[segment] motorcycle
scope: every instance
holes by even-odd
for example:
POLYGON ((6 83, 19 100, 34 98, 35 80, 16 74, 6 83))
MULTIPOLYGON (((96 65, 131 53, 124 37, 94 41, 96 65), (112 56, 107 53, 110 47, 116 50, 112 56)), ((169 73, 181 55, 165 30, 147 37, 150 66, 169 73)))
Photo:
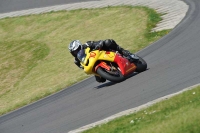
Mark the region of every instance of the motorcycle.
POLYGON ((77 55, 77 57, 80 61, 80 63, 83 68, 85 73, 87 74, 91 74, 102 77, 112 82, 120 82, 124 80, 131 74, 135 72, 142 72, 146 70, 147 69, 147 65, 146 61, 142 58, 136 55, 139 59, 137 62, 138 63, 131 63, 127 58, 122 56, 121 54, 116 51, 112 51, 96 50, 91 51, 89 47, 88 48, 80 50, 77 55))

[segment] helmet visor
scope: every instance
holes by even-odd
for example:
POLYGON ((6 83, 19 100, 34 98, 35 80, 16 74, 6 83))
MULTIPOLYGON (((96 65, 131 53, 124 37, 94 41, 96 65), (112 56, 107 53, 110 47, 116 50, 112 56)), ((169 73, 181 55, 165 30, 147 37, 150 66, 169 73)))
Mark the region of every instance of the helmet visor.
POLYGON ((78 49, 74 51, 70 51, 72 52, 70 53, 76 57, 79 51, 79 49, 78 49))

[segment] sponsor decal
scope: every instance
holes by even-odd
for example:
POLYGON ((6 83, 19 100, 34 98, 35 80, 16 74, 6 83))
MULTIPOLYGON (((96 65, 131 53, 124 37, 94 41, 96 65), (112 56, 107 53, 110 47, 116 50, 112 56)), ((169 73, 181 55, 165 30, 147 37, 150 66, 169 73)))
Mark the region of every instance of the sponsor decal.
POLYGON ((106 52, 104 56, 104 58, 113 58, 114 56, 109 53, 111 52, 106 52))
POLYGON ((90 52, 90 57, 88 58, 95 58, 96 54, 95 52, 90 52))
POLYGON ((135 64, 134 66, 133 66, 126 71, 127 72, 128 72, 136 68, 135 64))

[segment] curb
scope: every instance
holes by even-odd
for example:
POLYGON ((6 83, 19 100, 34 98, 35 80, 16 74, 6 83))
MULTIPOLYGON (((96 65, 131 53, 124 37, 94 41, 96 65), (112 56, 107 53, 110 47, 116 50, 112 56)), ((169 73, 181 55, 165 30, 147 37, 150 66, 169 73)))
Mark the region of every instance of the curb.
POLYGON ((181 91, 177 92, 173 94, 170 94, 166 96, 162 97, 152 101, 140 106, 130 109, 126 110, 116 114, 104 119, 88 125, 84 126, 74 130, 67 132, 70 133, 80 133, 86 130, 90 129, 99 125, 105 124, 106 123, 117 118, 121 117, 125 115, 129 115, 130 114, 135 113, 141 110, 149 107, 157 103, 168 99, 182 93, 197 87, 200 86, 200 82, 199 84, 194 85, 190 87, 186 88, 181 91))

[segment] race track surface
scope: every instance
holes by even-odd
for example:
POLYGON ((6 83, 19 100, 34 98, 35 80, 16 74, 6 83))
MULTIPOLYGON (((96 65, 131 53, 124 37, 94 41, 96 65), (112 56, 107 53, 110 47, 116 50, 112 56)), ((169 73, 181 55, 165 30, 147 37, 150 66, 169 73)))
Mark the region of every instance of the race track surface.
MULTIPOLYGON (((95 1, 93 0, 1 0, 0 3, 0 13, 5 13, 10 12, 23 10, 35 8, 46 7, 50 6, 66 4, 82 2, 91 1, 95 1)), ((99 0, 95 0, 97 1, 99 0)))
POLYGON ((102 84, 97 83, 94 78, 90 78, 80 83, 66 89, 58 93, 33 104, 4 116, 0 117, 0 133, 63 133, 97 121, 119 112, 141 105, 158 98, 181 90, 185 88, 200 82, 200 10, 200 0, 184 0, 190 7, 186 16, 180 24, 167 35, 152 45, 139 52, 140 56, 144 57, 148 64, 148 70, 132 77, 121 83, 115 84, 109 82, 102 84))

